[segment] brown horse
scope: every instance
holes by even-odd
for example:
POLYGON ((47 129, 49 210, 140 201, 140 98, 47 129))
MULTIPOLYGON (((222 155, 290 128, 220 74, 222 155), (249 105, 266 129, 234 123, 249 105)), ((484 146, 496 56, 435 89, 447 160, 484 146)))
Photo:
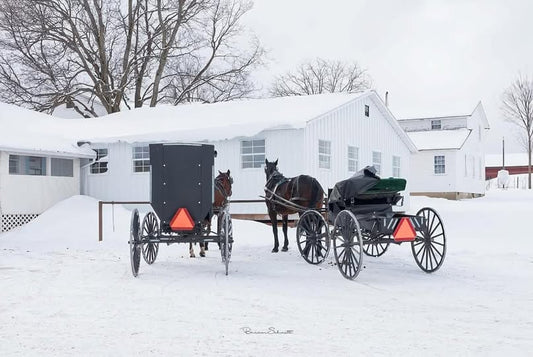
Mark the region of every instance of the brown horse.
POLYGON ((266 203, 273 230, 274 238, 274 247, 271 252, 275 253, 278 252, 279 245, 277 225, 278 222, 277 215, 281 215, 283 224, 284 244, 281 251, 288 251, 288 246, 287 228, 288 222, 288 214, 303 213, 303 208, 318 209, 323 206, 324 192, 319 182, 313 177, 306 175, 301 175, 291 178, 284 177, 277 169, 278 160, 271 162, 265 160, 265 168, 266 180, 265 191, 266 203))
MULTIPOLYGON (((213 212, 216 214, 222 210, 229 203, 229 198, 232 194, 232 189, 233 179, 230 175, 230 169, 226 172, 219 171, 219 175, 215 178, 214 183, 215 192, 213 206, 213 212)), ((204 243, 200 243, 200 256, 205 258, 205 251, 208 250, 208 242, 204 243)), ((210 232, 211 228, 211 217, 207 217, 204 223, 206 232, 210 232)), ((190 257, 195 257, 195 255, 192 243, 190 243, 190 257)))

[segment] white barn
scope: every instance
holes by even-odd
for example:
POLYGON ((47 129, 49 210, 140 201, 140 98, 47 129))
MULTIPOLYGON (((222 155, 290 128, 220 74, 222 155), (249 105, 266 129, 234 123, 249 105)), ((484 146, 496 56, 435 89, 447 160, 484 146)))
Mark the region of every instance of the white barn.
POLYGON ((411 159, 411 194, 454 199, 478 197, 485 195, 485 148, 486 132, 490 127, 481 102, 480 102, 470 115, 408 119, 399 120, 400 124, 415 144, 418 151, 411 159))
MULTIPOLYGON (((304 174, 315 176, 326 190, 365 166, 374 164, 382 177, 398 176, 410 179, 409 168, 411 154, 417 150, 381 99, 373 90, 360 94, 327 94, 308 96, 248 100, 211 104, 195 104, 170 107, 143 108, 111 115, 105 118, 81 121, 93 127, 82 131, 84 137, 104 160, 85 169, 82 193, 107 201, 146 201, 150 199, 150 178, 147 144, 155 142, 208 142, 214 144, 218 155, 215 161, 216 169, 223 171, 230 169, 234 180, 232 199, 257 199, 264 194, 265 175, 263 171, 264 159, 279 160, 278 169, 288 177, 304 174)), ((232 205, 232 214, 266 214, 265 204, 244 205, 232 205)), ((408 205, 408 193, 404 204, 408 205)))
POLYGON ((50 116, 0 102, 0 209, 1 223, 0 232, 6 231, 23 224, 34 218, 56 203, 71 196, 80 194, 80 160, 94 158, 94 153, 89 147, 79 147, 74 140, 63 137, 57 133, 49 133, 48 129, 55 126, 55 120, 50 116))

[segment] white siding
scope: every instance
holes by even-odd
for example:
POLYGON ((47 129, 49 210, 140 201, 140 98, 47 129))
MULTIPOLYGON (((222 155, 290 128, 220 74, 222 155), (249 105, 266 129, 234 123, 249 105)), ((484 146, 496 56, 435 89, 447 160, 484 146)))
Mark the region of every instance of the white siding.
POLYGON ((29 155, 32 156, 45 156, 47 160, 46 166, 47 176, 13 175, 9 174, 9 152, 0 152, 0 214, 39 214, 60 201, 67 198, 80 193, 79 188, 80 173, 79 159, 73 159, 73 177, 60 177, 50 176, 50 157, 43 155, 29 155))
POLYGON ((309 123, 305 133, 306 161, 306 171, 317 177, 325 189, 332 188, 335 183, 352 175, 348 170, 348 146, 354 146, 359 148, 359 169, 372 164, 372 152, 377 151, 382 153, 382 177, 392 177, 392 155, 399 156, 401 160, 402 176, 408 180, 408 173, 410 157, 409 150, 371 98, 367 98, 347 105, 309 123), (331 169, 319 169, 318 164, 318 140, 331 140, 332 146, 331 169), (364 104, 370 105, 370 117, 364 117, 364 104))
MULTIPOLYGON (((462 168, 463 161, 459 160, 459 164, 456 163, 457 151, 453 150, 449 151, 445 150, 433 150, 431 151, 422 151, 412 156, 411 161, 411 183, 410 187, 412 192, 457 192, 456 180, 458 168, 462 168), (445 174, 434 174, 434 156, 445 156, 445 174)), ((460 171, 461 176, 464 171, 460 171)))
MULTIPOLYGON (((278 160, 278 168, 286 177, 292 177, 302 174, 307 174, 317 178, 326 192, 337 182, 345 179, 352 175, 348 170, 348 146, 359 147, 359 168, 372 164, 372 151, 380 151, 382 155, 382 177, 392 176, 392 155, 401 157, 401 175, 409 181, 410 151, 397 132, 386 116, 386 110, 375 94, 344 105, 309 122, 305 129, 279 129, 265 130, 252 137, 237 138, 229 140, 211 142, 218 154, 215 160, 215 169, 222 171, 230 170, 234 180, 232 200, 257 199, 264 194, 265 176, 263 168, 241 168, 240 144, 241 140, 265 140, 266 158, 270 161, 278 160), (318 140, 331 140, 331 169, 318 169, 318 140), (364 105, 370 105, 370 117, 364 117, 364 105)), ((97 175, 88 175, 86 187, 89 195, 106 200, 149 200, 149 174, 143 173, 134 174, 132 170, 131 145, 124 143, 109 144, 108 173, 97 175)), ((266 206, 262 203, 252 205, 234 204, 231 208, 232 213, 266 213, 266 206)))

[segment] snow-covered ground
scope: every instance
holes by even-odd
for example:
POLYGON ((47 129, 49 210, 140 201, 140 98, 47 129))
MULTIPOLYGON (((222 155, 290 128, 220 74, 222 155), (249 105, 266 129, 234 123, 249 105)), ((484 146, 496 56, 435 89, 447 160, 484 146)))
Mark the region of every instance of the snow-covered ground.
POLYGON ((97 242, 97 202, 89 197, 77 196, 60 203, 26 226, 0 235, 0 356, 7 356, 111 356, 134 355, 195 356, 274 356, 439 355, 490 355, 525 356, 533 353, 533 241, 530 226, 533 208, 533 192, 492 190, 482 199, 459 201, 413 197, 411 203, 413 211, 424 206, 436 207, 444 220, 447 236, 447 257, 441 269, 433 274, 425 274, 417 267, 408 245, 394 246, 381 258, 365 258, 365 268, 354 282, 343 279, 330 258, 321 266, 311 266, 298 256, 294 229, 290 229, 291 246, 288 253, 271 254, 272 238, 270 227, 252 222, 234 221, 235 242, 229 277, 224 275, 218 251, 212 246, 206 258, 188 258, 188 245, 161 246, 157 261, 151 267, 141 260, 140 275, 135 279, 131 273, 128 244, 130 212, 121 207, 114 209, 114 233, 111 207, 106 207, 104 242, 97 242))

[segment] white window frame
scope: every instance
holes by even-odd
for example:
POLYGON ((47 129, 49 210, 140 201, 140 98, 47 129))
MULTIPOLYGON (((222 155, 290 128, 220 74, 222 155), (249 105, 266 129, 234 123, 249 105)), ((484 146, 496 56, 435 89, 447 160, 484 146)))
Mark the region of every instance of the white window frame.
POLYGON ((132 169, 133 173, 138 173, 140 174, 145 173, 149 173, 151 169, 150 166, 150 154, 148 145, 138 145, 132 147, 132 169))
POLYGON ((442 130, 442 121, 439 119, 434 119, 436 120, 431 120, 431 130, 442 130))
POLYGON ((378 175, 381 175, 382 161, 382 153, 378 151, 372 151, 372 165, 375 167, 377 176, 378 175))
POLYGON ((347 153, 348 163, 347 168, 348 166, 348 172, 357 172, 359 169, 359 148, 355 146, 348 146, 347 149, 347 153))
POLYGON ((434 165, 434 174, 437 175, 442 175, 446 174, 446 159, 445 155, 436 155, 435 154, 433 163, 434 165))
POLYGON ((401 172, 401 157, 399 156, 394 156, 393 154, 392 159, 392 176, 395 177, 402 177, 400 176, 401 172))
POLYGON ((319 139, 318 144, 318 150, 319 168, 324 169, 330 169, 331 167, 331 141, 319 139))
POLYGON ((96 163, 95 161, 90 167, 90 174, 93 175, 101 175, 109 172, 108 161, 97 161, 105 157, 109 158, 109 149, 107 148, 96 148, 92 149, 97 153, 96 159, 96 163))
POLYGON ((266 156, 266 139, 253 139, 251 140, 242 140, 240 143, 241 169, 252 169, 261 168, 264 164, 266 156))

